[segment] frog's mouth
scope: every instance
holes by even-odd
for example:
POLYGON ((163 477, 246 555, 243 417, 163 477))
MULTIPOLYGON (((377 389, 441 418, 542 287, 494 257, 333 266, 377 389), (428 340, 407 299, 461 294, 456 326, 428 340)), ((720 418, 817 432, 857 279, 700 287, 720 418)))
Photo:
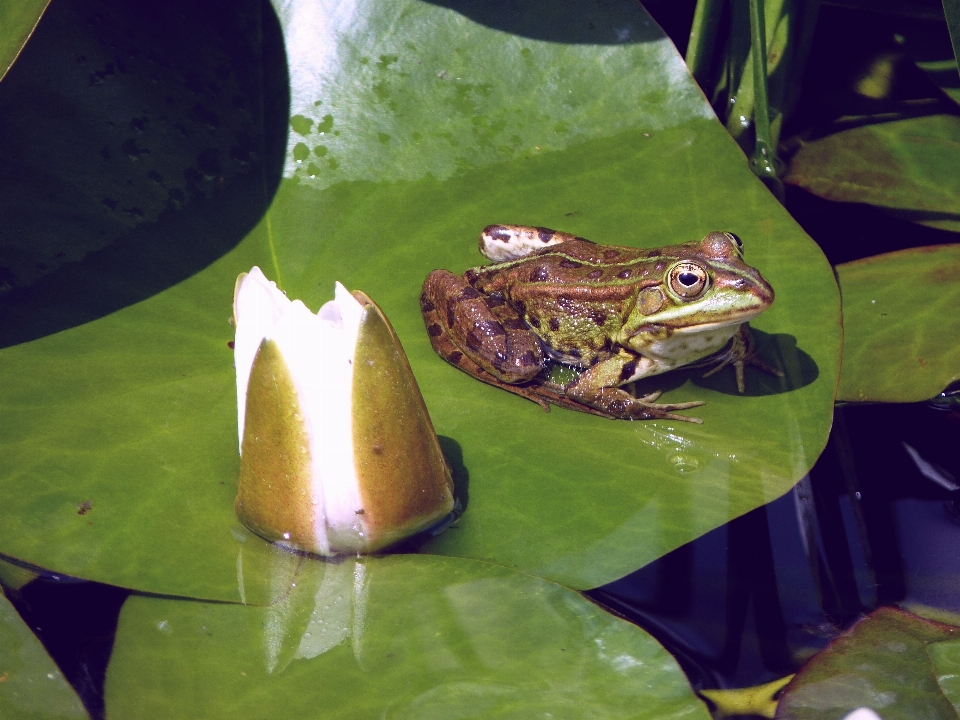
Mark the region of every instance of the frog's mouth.
POLYGON ((675 334, 698 334, 712 331, 736 325, 740 325, 759 315, 764 310, 762 309, 751 309, 745 310, 733 316, 717 322, 710 322, 677 328, 674 330, 675 334))

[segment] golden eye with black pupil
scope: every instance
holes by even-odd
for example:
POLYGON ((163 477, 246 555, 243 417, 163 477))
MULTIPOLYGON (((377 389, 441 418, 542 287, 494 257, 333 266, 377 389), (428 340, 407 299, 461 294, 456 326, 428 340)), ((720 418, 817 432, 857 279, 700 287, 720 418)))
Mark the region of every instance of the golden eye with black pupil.
POLYGON ((674 266, 670 271, 668 280, 671 291, 681 298, 687 300, 695 299, 705 292, 709 284, 709 276, 705 268, 698 264, 691 262, 683 262, 674 266))

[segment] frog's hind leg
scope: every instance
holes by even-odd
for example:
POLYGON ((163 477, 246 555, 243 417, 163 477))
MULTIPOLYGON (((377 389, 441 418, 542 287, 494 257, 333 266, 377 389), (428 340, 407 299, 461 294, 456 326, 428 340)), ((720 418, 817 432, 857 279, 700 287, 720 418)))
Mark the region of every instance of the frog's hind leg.
POLYGON ((449 362, 487 382, 512 385, 529 381, 538 375, 543 365, 543 352, 540 343, 513 309, 500 299, 482 297, 465 279, 445 270, 434 270, 425 280, 421 297, 421 309, 431 342, 436 352, 449 362), (491 379, 481 376, 478 369, 491 379))
POLYGON ((484 382, 501 388, 539 404, 545 412, 549 412, 549 402, 524 385, 507 384, 488 372, 453 341, 447 321, 447 291, 453 288, 457 290, 463 280, 445 271, 435 271, 427 278, 420 300, 422 314, 433 349, 442 358, 455 367, 484 382), (444 275, 449 275, 461 283, 453 283, 450 278, 444 275), (437 308, 444 308, 442 312, 437 308))
POLYGON ((516 225, 489 225, 481 232, 479 240, 479 251, 486 257, 496 263, 520 259, 544 248, 574 239, 574 235, 542 227, 535 227, 516 225))

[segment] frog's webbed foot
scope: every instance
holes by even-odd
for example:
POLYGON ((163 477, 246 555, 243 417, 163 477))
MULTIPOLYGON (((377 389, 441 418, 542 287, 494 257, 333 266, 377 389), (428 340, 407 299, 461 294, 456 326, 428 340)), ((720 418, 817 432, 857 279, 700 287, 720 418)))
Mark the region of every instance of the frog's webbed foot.
POLYGON ((727 348, 711 356, 701 364, 716 363, 715 367, 706 372, 703 377, 709 377, 729 365, 733 365, 735 372, 738 392, 745 393, 745 366, 752 366, 777 377, 784 377, 783 372, 760 359, 757 355, 755 347, 751 334, 747 325, 743 323, 727 348))

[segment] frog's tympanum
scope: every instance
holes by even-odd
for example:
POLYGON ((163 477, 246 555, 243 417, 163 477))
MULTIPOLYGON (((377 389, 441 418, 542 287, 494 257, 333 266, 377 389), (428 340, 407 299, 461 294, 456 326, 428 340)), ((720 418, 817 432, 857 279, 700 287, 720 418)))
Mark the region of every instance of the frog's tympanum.
POLYGON ((636 398, 620 386, 683 366, 716 365, 709 374, 729 364, 734 366, 739 390, 744 392, 744 366, 750 364, 777 375, 781 373, 756 358, 746 322, 771 306, 775 292, 756 269, 743 262, 741 239, 729 232, 712 232, 701 240, 657 249, 644 249, 599 245, 580 237, 544 228, 491 224, 480 234, 479 251, 496 264, 470 269, 461 278, 446 270, 435 270, 425 279, 420 305, 433 348, 445 360, 477 378, 549 407, 547 403, 613 418, 632 419, 666 418, 696 422, 701 420, 671 413, 705 403, 656 403, 659 393, 636 398), (551 360, 584 370, 564 386, 549 379, 551 360))

